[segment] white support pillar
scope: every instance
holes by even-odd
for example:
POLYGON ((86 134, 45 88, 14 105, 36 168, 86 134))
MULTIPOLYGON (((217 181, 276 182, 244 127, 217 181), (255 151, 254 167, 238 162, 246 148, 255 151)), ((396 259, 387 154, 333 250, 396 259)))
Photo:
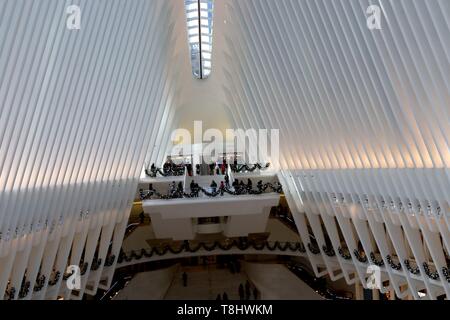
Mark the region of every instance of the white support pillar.
POLYGON ((372 292, 372 300, 380 300, 380 293, 378 289, 373 289, 372 292))
POLYGON ((355 284, 355 300, 364 300, 364 297, 363 288, 359 281, 356 281, 355 284))

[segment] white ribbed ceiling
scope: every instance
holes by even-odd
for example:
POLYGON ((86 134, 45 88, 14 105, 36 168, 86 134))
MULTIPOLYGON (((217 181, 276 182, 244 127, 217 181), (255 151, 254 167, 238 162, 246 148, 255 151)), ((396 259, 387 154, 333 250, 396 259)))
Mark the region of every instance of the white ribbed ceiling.
MULTIPOLYGON (((162 1, 136 0, 132 1, 112 0, 81 1, 40 0, 0 1, 0 228, 1 236, 0 257, 8 253, 11 243, 4 242, 56 223, 63 224, 88 213, 92 216, 107 212, 110 219, 112 214, 109 210, 123 210, 131 205, 148 145, 155 142, 160 125, 163 129, 171 109, 170 89, 174 84, 170 67, 173 30, 170 26, 172 10, 162 1), (71 3, 81 7, 81 30, 69 30, 66 26, 66 9, 71 3)), ((4 282, 0 281, 0 293, 4 282)))
POLYGON ((450 44, 449 37, 450 3, 445 0, 424 0, 385 1, 345 0, 229 1, 226 36, 229 46, 229 59, 223 66, 229 75, 226 85, 229 98, 227 102, 244 126, 269 127, 281 128, 284 164, 288 168, 448 168, 450 164, 449 138, 450 134, 450 44), (366 9, 371 4, 378 4, 384 8, 381 30, 369 30, 366 25, 366 9))

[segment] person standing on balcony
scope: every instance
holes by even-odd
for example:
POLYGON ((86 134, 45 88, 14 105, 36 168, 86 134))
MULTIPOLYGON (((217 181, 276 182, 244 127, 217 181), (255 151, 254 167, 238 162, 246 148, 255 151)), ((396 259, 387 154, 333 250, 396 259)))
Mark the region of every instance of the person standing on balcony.
POLYGON ((195 182, 194 189, 195 189, 194 194, 195 197, 198 197, 199 195, 200 188, 198 184, 196 183, 195 182))
POLYGON ((263 183, 262 180, 259 180, 257 184, 257 187, 258 191, 262 192, 263 190, 262 191, 263 187, 263 183))
POLYGON ((225 179, 225 185, 228 189, 230 186, 229 181, 229 177, 228 174, 225 174, 224 181, 225 179))
POLYGON ((168 192, 170 196, 173 196, 176 190, 176 185, 175 181, 172 181, 172 183, 170 183, 169 188, 169 192, 168 192))
POLYGON ((217 189, 217 183, 213 180, 210 186, 212 190, 213 193, 215 193, 217 189))
POLYGON ((247 184, 247 189, 250 190, 252 189, 252 183, 251 179, 248 179, 247 184))
POLYGON ((186 168, 187 170, 188 176, 192 176, 193 175, 193 171, 192 164, 186 164, 186 168))
POLYGON ((163 166, 163 170, 164 174, 168 174, 171 169, 172 169, 174 164, 171 158, 171 156, 167 156, 166 161, 163 166))
POLYGON ((226 159, 224 156, 223 159, 221 166, 221 171, 222 175, 224 175, 226 171, 227 166, 226 159))
POLYGON ((243 193, 241 192, 245 191, 246 187, 245 182, 244 184, 243 180, 240 180, 239 184, 239 188, 240 192, 238 193, 243 193))

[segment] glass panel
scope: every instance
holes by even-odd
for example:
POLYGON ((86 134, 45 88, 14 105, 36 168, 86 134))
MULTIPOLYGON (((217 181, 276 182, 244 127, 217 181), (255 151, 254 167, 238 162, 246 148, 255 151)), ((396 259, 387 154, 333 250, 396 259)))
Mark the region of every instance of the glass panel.
POLYGON ((198 25, 198 21, 196 20, 190 20, 192 21, 188 21, 188 27, 197 27, 198 25))
POLYGON ((189 19, 193 19, 197 17, 198 15, 198 11, 195 10, 187 13, 187 18, 189 19))

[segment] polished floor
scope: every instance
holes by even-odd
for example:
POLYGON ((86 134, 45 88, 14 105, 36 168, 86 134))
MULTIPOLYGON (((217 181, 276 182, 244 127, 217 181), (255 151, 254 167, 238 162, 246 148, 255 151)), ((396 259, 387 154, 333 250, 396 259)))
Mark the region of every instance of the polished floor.
POLYGON ((246 275, 242 271, 239 273, 232 273, 227 269, 219 269, 214 265, 209 265, 205 267, 201 266, 188 268, 180 268, 176 274, 171 285, 164 298, 168 300, 183 300, 187 299, 210 300, 215 300, 218 294, 222 295, 225 291, 226 292, 230 300, 239 300, 239 295, 238 288, 241 283, 244 285, 247 279, 246 275), (187 286, 183 287, 182 275, 184 271, 188 276, 187 286))
POLYGON ((174 265, 172 267, 154 271, 144 272, 136 274, 133 278, 113 299, 116 300, 159 300, 163 299, 172 281, 174 275, 179 267, 179 265, 174 265))
POLYGON ((229 300, 239 300, 239 284, 245 284, 248 279, 251 284, 251 290, 252 294, 250 300, 254 300, 252 288, 257 287, 257 300, 322 300, 322 297, 287 269, 284 265, 272 263, 256 263, 242 262, 240 273, 233 273, 227 268, 218 268, 216 264, 210 264, 190 267, 175 265, 171 267, 155 271, 139 273, 128 284, 114 299, 119 300, 154 300, 158 299, 173 300, 216 300, 218 295, 227 294, 229 300), (182 275, 185 271, 187 275, 187 285, 184 287, 182 275))
POLYGON ((323 298, 310 287, 302 281, 290 271, 284 265, 278 264, 244 263, 243 267, 250 280, 260 290, 261 299, 266 300, 322 300, 323 298))

